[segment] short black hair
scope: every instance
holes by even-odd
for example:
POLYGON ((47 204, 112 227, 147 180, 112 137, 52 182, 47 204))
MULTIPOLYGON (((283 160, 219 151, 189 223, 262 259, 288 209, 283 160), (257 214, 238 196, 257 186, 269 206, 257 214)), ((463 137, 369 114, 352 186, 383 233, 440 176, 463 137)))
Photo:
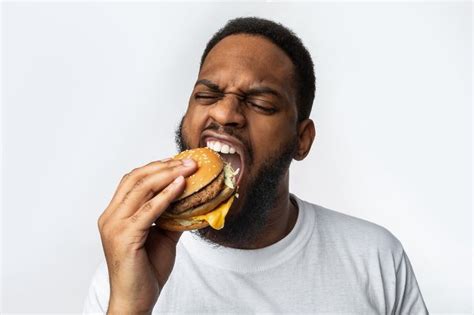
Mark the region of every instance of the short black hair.
POLYGON ((201 58, 200 69, 201 69, 208 54, 215 45, 227 36, 238 34, 247 34, 265 37, 284 51, 291 60, 294 66, 295 72, 294 84, 297 94, 298 121, 301 121, 309 117, 314 99, 316 87, 316 80, 314 72, 314 65, 310 54, 303 44, 300 38, 296 36, 294 32, 281 24, 269 20, 256 17, 240 17, 228 21, 225 26, 216 32, 208 42, 201 58))

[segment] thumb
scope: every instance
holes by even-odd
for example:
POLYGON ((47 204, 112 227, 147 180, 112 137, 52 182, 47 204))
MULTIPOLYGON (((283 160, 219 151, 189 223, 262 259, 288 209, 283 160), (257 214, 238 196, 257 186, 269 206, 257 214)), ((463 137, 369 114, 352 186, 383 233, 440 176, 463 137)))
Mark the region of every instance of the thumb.
POLYGON ((149 233, 145 245, 150 258, 163 256, 170 255, 174 256, 176 246, 183 232, 179 232, 163 230, 156 225, 150 228, 149 233))
POLYGON ((182 233, 183 232, 172 232, 163 230, 156 226, 153 226, 150 230, 147 240, 145 244, 149 260, 153 266, 155 271, 159 286, 162 288, 166 282, 173 268, 176 254, 176 245, 182 233))

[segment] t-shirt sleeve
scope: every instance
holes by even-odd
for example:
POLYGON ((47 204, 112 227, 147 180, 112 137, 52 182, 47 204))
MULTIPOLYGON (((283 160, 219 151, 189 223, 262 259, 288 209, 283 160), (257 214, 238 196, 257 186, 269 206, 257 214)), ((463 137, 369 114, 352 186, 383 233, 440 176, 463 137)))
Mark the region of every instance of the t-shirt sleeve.
POLYGON ((395 314, 405 315, 406 314, 414 315, 423 314, 429 314, 423 299, 414 273, 408 257, 404 250, 396 274, 396 297, 395 314))
POLYGON ((106 314, 107 310, 110 291, 107 267, 105 260, 97 269, 92 279, 89 289, 88 294, 85 300, 83 310, 83 314, 106 314))

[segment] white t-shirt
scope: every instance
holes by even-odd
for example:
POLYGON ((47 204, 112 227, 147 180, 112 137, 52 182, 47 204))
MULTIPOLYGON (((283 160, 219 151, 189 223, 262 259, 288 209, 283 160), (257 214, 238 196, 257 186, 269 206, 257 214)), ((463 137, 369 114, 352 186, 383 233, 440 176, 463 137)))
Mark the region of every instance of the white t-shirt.
MULTIPOLYGON (((287 236, 275 244, 261 249, 245 250, 214 246, 187 232, 183 233, 177 247, 177 256, 173 271, 164 287, 152 314, 173 313, 210 313, 214 314, 229 313, 243 314, 252 313, 292 313, 411 314, 428 314, 408 258, 398 240, 384 228, 369 222, 340 213, 304 201, 292 195, 297 202, 299 210, 295 226, 287 236)), ((84 307, 84 313, 106 313, 109 295, 109 285, 106 264, 102 263, 95 274, 84 307)))

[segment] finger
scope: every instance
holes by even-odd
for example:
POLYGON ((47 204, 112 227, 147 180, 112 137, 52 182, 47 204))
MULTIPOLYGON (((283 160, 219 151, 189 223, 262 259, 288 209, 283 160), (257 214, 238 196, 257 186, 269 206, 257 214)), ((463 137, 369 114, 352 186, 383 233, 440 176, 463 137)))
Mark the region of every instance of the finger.
POLYGON ((183 192, 185 185, 184 177, 181 175, 169 184, 154 197, 142 205, 133 215, 128 218, 131 222, 130 226, 135 230, 145 231, 149 230, 152 225, 164 211, 168 208, 169 204, 183 192))
POLYGON ((173 160, 169 158, 163 160, 150 162, 146 165, 142 167, 136 168, 130 172, 123 176, 108 206, 99 219, 99 221, 105 221, 111 216, 125 196, 127 192, 131 190, 134 184, 142 178, 150 174, 152 174, 164 169, 177 166, 182 164, 182 160, 173 160))
POLYGON ((119 203, 124 197, 127 192, 130 191, 134 184, 142 178, 153 173, 158 172, 163 169, 177 166, 182 164, 182 160, 174 160, 169 158, 163 160, 151 162, 144 166, 137 168, 126 174, 122 178, 110 203, 109 207, 113 207, 114 205, 119 203))
POLYGON ((198 165, 193 161, 189 164, 185 164, 160 170, 159 172, 149 175, 138 180, 124 197, 118 206, 113 215, 119 218, 126 218, 132 216, 145 202, 149 200, 168 185, 180 175, 187 177, 196 171, 198 165))

